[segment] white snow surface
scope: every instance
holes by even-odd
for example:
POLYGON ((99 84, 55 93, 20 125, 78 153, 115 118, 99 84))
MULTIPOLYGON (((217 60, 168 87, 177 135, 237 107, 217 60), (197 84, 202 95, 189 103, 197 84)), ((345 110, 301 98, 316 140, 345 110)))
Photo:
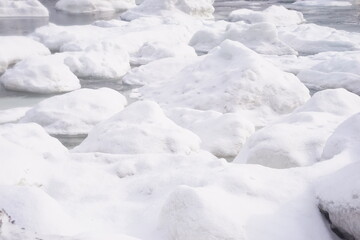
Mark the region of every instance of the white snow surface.
POLYGON ((50 51, 42 44, 27 37, 19 36, 0 36, 0 75, 10 66, 14 64, 19 61, 31 56, 42 55, 49 55, 50 51))
POLYGON ((322 52, 331 51, 352 51, 360 49, 360 33, 354 32, 348 32, 332 28, 309 23, 310 24, 305 24, 286 26, 278 28, 279 36, 280 40, 288 45, 300 53, 305 54, 314 54, 322 52))
POLYGON ((47 8, 40 3, 40 1, 36 0, 0 0, 0 17, 47 17, 49 16, 49 12, 47 8))
POLYGON ((264 22, 271 23, 277 26, 284 26, 300 24, 306 21, 305 20, 302 13, 294 10, 289 10, 282 6, 273 5, 262 11, 256 11, 249 9, 244 8, 232 11, 229 15, 229 19, 231 22, 242 21, 249 23, 257 23, 264 22))
POLYGON ((109 118, 113 115, 121 111, 127 103, 126 97, 114 90, 107 88, 102 88, 94 90, 83 88, 69 93, 49 98, 42 101, 26 112, 25 116, 19 120, 22 122, 34 122, 39 124, 44 127, 47 132, 51 134, 66 134, 71 135, 86 134, 98 123, 109 118))
POLYGON ((232 23, 225 23, 227 22, 220 23, 216 22, 216 23, 207 25, 202 29, 195 33, 189 43, 192 46, 198 51, 207 52, 219 45, 226 39, 234 41, 240 42, 249 48, 261 54, 284 55, 296 55, 297 52, 279 39, 278 35, 278 31, 275 25, 271 23, 263 22, 251 24, 247 24, 242 22, 232 23))
POLYGON ((216 156, 231 159, 235 157, 239 152, 249 136, 255 132, 255 128, 253 124, 245 119, 240 114, 232 113, 223 114, 215 111, 204 111, 185 108, 172 108, 167 110, 166 111, 166 115, 180 126, 190 130, 201 138, 201 148, 210 152, 216 156))
MULTIPOLYGON (((276 122, 269 125, 253 134, 247 142, 242 150, 235 160, 235 162, 242 163, 260 164, 266 166, 276 168, 286 168, 311 165, 320 160, 327 140, 335 130, 337 126, 350 116, 360 111, 360 97, 343 89, 335 89, 333 90, 325 90, 317 93, 306 103, 297 109, 290 115, 276 122)), ((339 147, 334 147, 329 149, 339 149, 339 147)))
POLYGON ((164 16, 181 15, 189 15, 194 17, 203 18, 213 18, 213 14, 214 10, 213 4, 214 0, 144 0, 140 5, 136 7, 129 10, 121 15, 122 19, 131 20, 138 18, 156 15, 164 16))
POLYGON ((301 70, 297 75, 302 82, 307 86, 312 89, 320 90, 324 89, 333 88, 344 88, 348 90, 357 94, 360 94, 360 51, 348 51, 350 52, 332 53, 327 54, 323 52, 325 58, 312 66, 312 67, 301 70))
POLYGON ((9 90, 29 92, 40 93, 45 94, 67 92, 81 88, 79 80, 70 70, 66 65, 57 58, 46 56, 36 56, 27 58, 19 62, 12 68, 7 70, 0 78, 0 82, 5 88, 9 90))
POLYGON ((56 9, 70 13, 74 14, 83 13, 106 12, 115 12, 128 9, 132 7, 135 7, 135 1, 133 0, 59 0, 56 4, 56 9))
POLYGON ((228 40, 226 40, 218 47, 205 56, 201 57, 201 61, 193 63, 184 68, 176 75, 172 81, 163 83, 144 86, 138 90, 144 99, 151 99, 159 103, 177 107, 186 107, 201 110, 214 110, 222 113, 235 112, 242 114, 247 119, 251 121, 257 126, 261 126, 280 115, 289 113, 309 99, 308 89, 293 75, 282 71, 275 67, 260 56, 240 43, 228 40))
POLYGON ((194 151, 198 151, 200 147, 200 138, 188 130, 182 128, 166 117, 160 106, 154 102, 148 101, 139 101, 130 105, 121 112, 115 115, 109 119, 100 123, 90 132, 88 136, 79 146, 74 149, 75 152, 98 152, 107 153, 130 154, 153 153, 177 153, 188 154, 194 151))

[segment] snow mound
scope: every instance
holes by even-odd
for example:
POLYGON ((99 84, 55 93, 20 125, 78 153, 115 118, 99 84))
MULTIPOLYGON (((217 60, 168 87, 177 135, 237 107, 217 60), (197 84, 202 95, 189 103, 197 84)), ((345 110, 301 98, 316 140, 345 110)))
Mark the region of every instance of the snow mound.
POLYGON ((47 17, 49 16, 49 12, 46 7, 45 7, 37 0, 0 0, 0 17, 47 17))
POLYGON ((155 85, 144 86, 138 90, 144 99, 151 99, 163 104, 169 104, 170 106, 185 107, 201 110, 214 110, 222 113, 235 112, 242 114, 245 118, 249 119, 257 125, 261 125, 265 123, 269 120, 280 115, 289 113, 302 104, 310 97, 307 89, 294 75, 281 71, 265 60, 260 56, 240 43, 227 40, 204 57, 200 57, 201 60, 187 66, 176 75, 172 81, 155 85))
POLYGON ((339 154, 345 151, 349 154, 348 158, 358 161, 359 148, 360 144, 360 139, 359 135, 360 127, 360 114, 357 113, 345 121, 340 125, 336 129, 332 135, 328 140, 324 148, 323 155, 322 154, 323 159, 330 159, 339 154))
POLYGON ((62 208, 56 201, 39 188, 35 187, 13 186, 0 186, 0 205, 12 218, 18 226, 25 228, 30 231, 46 234, 60 234, 67 235, 76 233, 76 223, 62 208))
POLYGON ((42 44, 38 42, 26 37, 16 36, 2 36, 0 39, 0 50, 1 54, 0 59, 0 75, 10 66, 21 60, 34 55, 49 55, 50 51, 42 44))
POLYGON ((351 51, 360 49, 360 33, 343 31, 328 27, 321 26, 314 24, 299 24, 301 25, 296 25, 280 27, 278 28, 280 40, 287 44, 294 49, 300 53, 305 54, 314 54, 322 52, 331 51, 351 51))
POLYGON ((298 54, 297 52, 279 39, 276 26, 271 23, 265 23, 247 24, 241 22, 237 23, 231 23, 223 27, 215 26, 219 24, 207 26, 195 33, 189 43, 192 46, 198 51, 207 52, 220 44, 226 39, 234 41, 240 42, 249 48, 259 53, 263 54, 286 55, 298 54))
POLYGON ((130 105, 121 112, 115 115, 111 118, 105 121, 100 123, 90 132, 88 136, 79 146, 74 149, 75 152, 97 152, 112 153, 129 154, 152 153, 179 153, 188 154, 199 149, 200 139, 193 133, 176 125, 176 124, 166 117, 162 110, 156 103, 148 101, 140 101, 130 105))
POLYGON ((155 84, 170 81, 184 68, 192 63, 197 60, 196 56, 191 58, 165 58, 157 60, 130 70, 122 79, 124 83, 131 85, 144 85, 155 84))
POLYGON ((165 58, 175 57, 180 58, 185 58, 197 56, 197 55, 194 49, 186 44, 173 45, 165 44, 157 42, 146 42, 139 50, 137 53, 132 56, 131 63, 136 65, 140 65, 147 64, 153 61, 165 58))
POLYGON ((233 158, 237 155, 249 136, 255 132, 255 128, 253 124, 242 118, 241 115, 234 113, 228 113, 224 114, 214 111, 203 111, 185 108, 174 108, 166 111, 167 116, 180 126, 190 130, 200 137, 201 141, 201 148, 210 152, 218 157, 229 158, 233 158))
POLYGON ((203 240, 242 239, 246 240, 251 239, 263 240, 268 239, 287 240, 290 234, 293 240, 320 239, 332 239, 316 206, 316 201, 301 178, 295 176, 291 176, 292 172, 283 172, 257 166, 243 165, 238 167, 234 166, 228 167, 218 171, 214 171, 206 177, 213 178, 200 186, 180 186, 173 191, 164 204, 160 215, 159 226, 166 234, 166 239, 173 240, 177 239, 188 240, 203 240))
POLYGON ((88 89, 81 89, 62 95, 49 98, 44 100, 30 109, 20 121, 23 122, 34 122, 43 126, 48 133, 53 134, 69 134, 73 135, 80 134, 86 134, 98 123, 110 117, 116 113, 122 110, 127 103, 126 98, 121 94, 114 90, 107 88, 101 88, 96 90, 88 89))
POLYGON ((336 89, 334 90, 325 90, 317 93, 303 106, 299 108, 289 116, 258 131, 250 137, 242 150, 235 160, 235 162, 242 163, 260 164, 266 166, 274 168, 286 168, 311 165, 320 160, 324 148, 327 140, 341 122, 351 115, 360 111, 360 97, 343 89, 336 89))
POLYGON ((302 82, 307 86, 312 89, 319 90, 330 88, 344 88, 348 90, 357 94, 360 94, 360 51, 354 51, 352 52, 345 52, 336 54, 332 54, 322 61, 321 61, 310 68, 302 70, 297 75, 302 82))
POLYGON ((82 52, 76 52, 64 53, 64 62, 76 76, 84 78, 99 78, 114 79, 118 79, 124 76, 130 68, 129 57, 128 52, 111 43, 99 43, 101 44, 94 45, 88 48, 82 52))
POLYGON ((213 18, 213 14, 214 10, 213 4, 214 0, 144 0, 140 5, 136 7, 129 10, 121 15, 121 18, 128 20, 132 20, 137 18, 155 15, 161 15, 170 16, 178 14, 185 14, 196 17, 205 18, 213 18))
POLYGON ((56 139, 49 136, 41 126, 33 123, 27 124, 8 124, 0 125, 0 151, 2 156, 0 159, 1 168, 0 169, 0 182, 3 184, 15 184, 19 185, 29 184, 40 185, 47 181, 47 176, 49 173, 47 160, 52 159, 57 156, 62 156, 67 153, 67 149, 56 139))
MULTIPOLYGON (((320 180, 317 184, 316 193, 319 203, 319 208, 324 211, 327 212, 333 228, 336 227, 338 231, 340 231, 346 239, 360 239, 360 183, 359 185, 360 179, 359 173, 360 167, 360 162, 355 162, 331 174, 320 179, 320 180)), ((341 155, 340 158, 346 158, 346 155, 341 155)), ((358 161, 358 154, 355 159, 358 161)), ((352 129, 356 131, 360 129, 352 129)))
POLYGON ((0 110, 0 124, 8 123, 12 123, 16 122, 22 118, 25 114, 30 108, 31 107, 20 107, 16 108, 13 108, 4 110, 0 110))
POLYGON ((80 88, 79 80, 70 70, 66 65, 56 59, 53 59, 46 56, 41 56, 37 57, 31 57, 17 63, 13 68, 9 69, 0 77, 0 81, 6 89, 10 90, 19 91, 39 93, 44 93, 42 94, 65 92, 71 91, 80 88))
POLYGON ((128 9, 135 6, 135 1, 133 0, 74 0, 59 0, 56 4, 56 9, 75 14, 82 13, 105 12, 113 12, 128 9))
POLYGON ((305 20, 302 13, 294 10, 289 10, 282 6, 273 5, 262 11, 256 11, 249 9, 240 9, 233 11, 229 14, 229 20, 233 22, 240 21, 244 21, 248 23, 255 23, 266 22, 271 23, 277 26, 283 26, 294 25, 299 24, 305 22, 305 20))

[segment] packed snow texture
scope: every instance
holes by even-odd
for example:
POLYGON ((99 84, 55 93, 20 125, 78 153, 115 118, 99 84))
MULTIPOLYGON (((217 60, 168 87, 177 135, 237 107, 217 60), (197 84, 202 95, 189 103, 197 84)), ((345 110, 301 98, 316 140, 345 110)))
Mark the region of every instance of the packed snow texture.
POLYGON ((319 90, 331 88, 344 88, 348 90, 357 94, 360 94, 360 51, 351 51, 347 52, 335 53, 323 54, 326 58, 309 68, 304 69, 300 71, 297 75, 300 80, 308 87, 312 89, 319 90))
POLYGON ((301 24, 299 25, 295 25, 280 27, 278 28, 280 41, 282 41, 300 53, 305 54, 314 54, 327 51, 351 51, 360 49, 360 33, 354 32, 348 32, 328 27, 311 24, 301 24))
POLYGON ((42 44, 27 37, 17 36, 1 36, 0 39, 0 75, 10 66, 14 64, 19 61, 31 56, 42 55, 49 55, 50 51, 42 44))
MULTIPOLYGON (((274 123, 269 125, 253 134, 235 160, 235 162, 244 163, 259 164, 274 168, 286 168, 311 165, 320 160, 322 155, 325 144, 338 125, 351 115, 360 112, 360 97, 343 89, 335 89, 333 90, 325 90, 317 93, 306 103, 289 116, 274 123)), ((339 149, 339 147, 335 147, 332 149, 339 149)))
POLYGON ((47 17, 49 16, 49 12, 46 7, 41 4, 38 0, 0 0, 0 17, 47 17))
POLYGON ((252 123, 244 119, 240 114, 230 113, 223 114, 215 111, 204 111, 185 108, 171 108, 166 111, 167 116, 180 126, 190 130, 201 138, 201 148, 210 152, 216 156, 231 159, 235 157, 239 152, 249 136, 255 132, 255 128, 252 123))
POLYGON ((83 88, 69 93, 58 96, 55 96, 44 100, 26 112, 25 116, 19 120, 22 122, 34 122, 39 124, 44 127, 47 132, 51 134, 66 134, 71 135, 82 134, 86 134, 98 123, 109 118, 113 115, 121 111, 127 103, 126 97, 114 90, 107 88, 102 88, 95 90, 83 88))
POLYGON ((80 52, 74 52, 64 53, 64 62, 76 76, 83 78, 89 78, 112 79, 119 79, 125 75, 130 68, 130 61, 128 52, 116 45, 109 43, 101 43, 90 47, 84 51, 80 52))
POLYGON ((114 12, 122 10, 128 9, 135 6, 135 1, 133 0, 59 0, 56 4, 56 9, 75 14, 80 13, 106 12, 114 12))
POLYGON ((185 67, 176 75, 172 81, 159 84, 145 86, 139 89, 142 98, 155 100, 156 102, 178 107, 187 107, 199 110, 214 110, 222 113, 235 112, 242 114, 244 118, 254 122, 256 126, 261 126, 280 115, 289 113, 309 99, 309 93, 307 88, 293 75, 282 71, 275 67, 260 56, 240 43, 226 40, 218 47, 205 56, 201 57, 201 61, 196 62, 185 67))
POLYGON ((216 24, 206 26, 194 34, 189 44, 194 47, 198 51, 207 52, 220 44, 226 39, 234 41, 240 42, 249 48, 257 52, 262 54, 285 55, 297 54, 297 52, 279 39, 278 34, 278 30, 274 24, 264 22, 262 23, 248 24, 241 22, 236 23, 216 24))
POLYGON ((233 22, 239 21, 243 21, 249 23, 257 23, 264 22, 271 23, 277 26, 283 26, 299 24, 305 22, 305 20, 302 13, 297 11, 285 9, 287 8, 280 6, 273 5, 262 11, 256 11, 249 9, 244 8, 233 11, 229 14, 229 20, 233 22))
POLYGON ((189 65, 200 60, 196 57, 186 58, 179 57, 174 58, 165 58, 154 61, 147 64, 131 69, 122 79, 124 83, 131 85, 144 85, 155 84, 170 81, 184 68, 189 65))
POLYGON ((200 138, 188 130, 182 128, 166 117, 160 106, 153 102, 149 101, 140 101, 130 105, 121 112, 115 115, 109 119, 100 123, 90 132, 88 136, 79 146, 74 149, 75 152, 96 152, 126 154, 157 153, 177 153, 188 154, 194 151, 198 151, 200 147, 200 138))
POLYGON ((131 63, 135 65, 141 65, 146 64, 159 59, 175 57, 178 58, 187 58, 197 56, 195 49, 186 44, 171 45, 157 42, 146 42, 139 50, 137 53, 132 56, 131 63))
POLYGON ((17 63, 13 68, 9 69, 0 77, 0 81, 6 89, 10 90, 19 91, 39 93, 45 94, 67 92, 81 88, 80 83, 78 78, 70 71, 69 67, 57 59, 45 56, 40 56, 38 57, 30 57, 17 63))
POLYGON ((148 16, 157 15, 169 16, 179 14, 186 14, 194 17, 205 18, 213 18, 214 7, 212 5, 215 0, 144 0, 140 5, 136 7, 129 10, 121 15, 122 18, 128 20, 132 20, 140 17, 144 17, 148 16))

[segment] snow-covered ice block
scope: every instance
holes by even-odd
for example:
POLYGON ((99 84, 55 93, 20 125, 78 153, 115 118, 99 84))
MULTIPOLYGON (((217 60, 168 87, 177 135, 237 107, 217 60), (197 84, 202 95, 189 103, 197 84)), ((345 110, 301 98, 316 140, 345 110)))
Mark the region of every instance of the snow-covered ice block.
POLYGON ((75 152, 97 152, 110 153, 129 154, 152 153, 179 153, 188 154, 194 151, 198 151, 200 147, 200 138, 188 130, 181 128, 168 118, 165 115, 161 108, 156 103, 149 101, 139 101, 130 105, 121 112, 109 119, 100 123, 90 132, 88 136, 79 146, 74 149, 75 152))
POLYGON ((57 139, 50 137, 42 127, 33 123, 26 124, 8 124, 0 125, 0 151, 1 155, 0 162, 1 166, 0 171, 0 180, 1 184, 42 184, 47 181, 47 177, 49 173, 48 168, 49 166, 46 159, 51 159, 55 156, 62 156, 66 154, 67 150, 57 139))
POLYGON ((33 55, 49 55, 50 51, 42 44, 27 37, 17 36, 2 36, 0 39, 0 76, 8 67, 17 62, 33 55))
POLYGON ((122 18, 128 20, 132 20, 137 18, 155 15, 166 16, 172 16, 180 14, 185 14, 196 17, 205 18, 213 18, 213 14, 214 10, 213 4, 214 0, 144 0, 140 5, 136 7, 129 10, 121 15, 122 18))
MULTIPOLYGON (((333 227, 340 231, 346 239, 360 239, 360 183, 360 177, 359 173, 360 169, 360 162, 355 162, 339 170, 320 179, 320 180, 316 185, 316 193, 319 203, 319 208, 328 213, 328 215, 333 227)), ((343 160, 348 157, 346 154, 342 154, 336 158, 343 160)), ((351 129, 359 131, 359 128, 355 128, 351 129)), ((357 117, 357 121, 359 121, 359 117, 357 117)), ((358 143, 356 147, 360 147, 358 143)), ((358 158, 359 154, 355 157, 358 158)))
POLYGON ((122 79, 124 83, 131 85, 147 85, 156 84, 173 80, 176 75, 184 68, 189 65, 200 59, 194 57, 192 58, 166 58, 154 61, 149 63, 130 70, 122 79))
POLYGON ((46 7, 41 4, 38 0, 0 0, 0 17, 47 17, 49 16, 49 12, 46 7))
POLYGON ((69 134, 73 135, 80 134, 86 134, 98 123, 110 117, 123 109, 127 102, 126 98, 121 94, 114 90, 107 88, 101 88, 96 90, 88 89, 82 89, 58 96, 55 96, 44 100, 30 109, 20 121, 23 122, 34 122, 43 126, 48 133, 53 134, 69 134))
POLYGON ((233 11, 229 14, 229 20, 233 22, 240 21, 244 21, 248 23, 255 23, 266 22, 271 23, 277 26, 285 26, 299 24, 305 22, 305 20, 302 13, 294 10, 289 10, 282 6, 273 5, 262 11, 256 11, 249 9, 244 8, 233 11))
POLYGON ((210 152, 218 157, 229 158, 233 158, 237 155, 249 136, 255 132, 255 128, 253 124, 242 118, 241 114, 231 113, 224 114, 214 111, 203 111, 185 108, 173 108, 166 111, 167 116, 180 126, 190 130, 201 138, 201 148, 210 152))
POLYGON ((360 97, 343 89, 336 89, 332 90, 325 90, 317 93, 306 103, 289 116, 265 127, 254 134, 249 138, 242 150, 235 160, 235 162, 244 163, 259 164, 274 168, 286 168, 311 165, 320 160, 326 143, 328 139, 340 123, 350 116, 360 111, 360 97))
POLYGON ((326 58, 309 68, 301 71, 297 74, 298 78, 307 86, 312 89, 319 90, 330 88, 344 88, 348 90, 357 94, 360 94, 360 51, 351 51, 353 52, 329 53, 327 57, 325 53, 323 54, 326 58))
POLYGON ((56 9, 75 14, 82 13, 105 12, 113 12, 128 9, 135 6, 135 1, 133 0, 59 0, 56 4, 56 9))
POLYGON ((314 54, 322 52, 331 51, 351 51, 360 49, 360 33, 352 32, 348 32, 314 24, 299 24, 301 25, 296 25, 280 27, 278 28, 280 41, 281 40, 300 53, 305 54, 314 54))
POLYGON ((177 107, 186 107, 201 110, 214 110, 222 113, 235 112, 242 114, 244 118, 249 120, 260 126, 280 115, 289 113, 305 102, 310 98, 308 90, 293 74, 285 73, 274 66, 257 54, 240 43, 227 40, 208 54, 200 58, 201 60, 187 66, 176 75, 172 81, 166 82, 161 84, 145 86, 139 89, 142 98, 154 100, 159 103, 166 104, 177 107))
POLYGON ((139 50, 136 54, 133 55, 131 59, 131 63, 137 65, 147 64, 153 61, 158 60, 164 58, 176 57, 177 58, 184 58, 197 56, 195 49, 191 47, 186 44, 172 45, 156 42, 146 42, 139 50))
POLYGON ((123 49, 115 45, 108 43, 102 43, 95 45, 88 48, 82 52, 76 52, 64 53, 64 62, 76 76, 84 78, 99 78, 114 79, 118 79, 124 76, 130 68, 129 56, 127 52, 123 49))
POLYGON ((28 107, 19 107, 17 108, 13 108, 4 110, 0 110, 0 124, 8 123, 12 123, 16 122, 21 119, 30 108, 28 107))
POLYGON ((229 166, 207 175, 207 179, 212 178, 208 181, 204 180, 200 186, 179 186, 174 189, 164 204, 160 215, 159 228, 166 233, 166 239, 199 240, 247 239, 260 240, 272 239, 285 240, 290 237, 295 240, 318 239, 332 239, 329 232, 316 205, 316 201, 306 182, 291 171, 282 171, 251 165, 242 165, 240 166, 229 166))
POLYGON ((37 29, 32 35, 33 38, 47 46, 53 51, 58 51, 62 52, 69 51, 85 51, 90 48, 98 48, 103 45, 126 50, 131 55, 136 54, 143 45, 148 42, 156 42, 164 44, 166 46, 177 46, 188 43, 193 33, 199 29, 202 25, 201 21, 192 18, 185 21, 162 17, 140 18, 130 22, 121 22, 121 26, 113 27, 102 27, 93 25, 73 26, 59 26, 52 24, 37 29))
POLYGON ((192 46, 198 51, 207 52, 217 46, 222 42, 227 39, 240 42, 250 49, 262 54, 285 55, 295 55, 297 52, 279 39, 276 26, 271 23, 263 23, 247 24, 240 22, 236 23, 232 23, 218 27, 216 23, 214 26, 209 25, 195 33, 189 43, 192 46))
POLYGON ((40 56, 38 57, 30 57, 17 63, 13 68, 9 69, 0 77, 0 81, 6 89, 10 90, 19 91, 39 93, 47 94, 50 93, 56 93, 72 91, 80 88, 81 87, 78 79, 63 62, 56 58, 44 56, 40 56))
POLYGON ((1 208, 5 210, 11 217, 17 225, 30 231, 37 232, 43 234, 58 234, 67 235, 76 233, 76 221, 70 217, 56 200, 52 198, 42 190, 34 185, 33 187, 27 186, 0 186, 0 202, 1 208))
POLYGON ((360 113, 357 113, 348 119, 338 126, 332 135, 331 135, 326 143, 322 156, 323 159, 330 159, 341 153, 345 152, 348 154, 347 158, 353 160, 357 161, 360 159, 358 158, 360 151, 360 139, 359 135, 360 127, 360 113))

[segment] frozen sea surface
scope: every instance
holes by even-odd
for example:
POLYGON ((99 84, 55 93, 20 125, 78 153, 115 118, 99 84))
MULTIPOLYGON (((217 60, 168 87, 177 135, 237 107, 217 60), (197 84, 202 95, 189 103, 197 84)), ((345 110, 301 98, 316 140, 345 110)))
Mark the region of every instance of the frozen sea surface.
MULTIPOLYGON (((307 21, 321 25, 329 26, 338 29, 350 31, 360 32, 360 1, 354 1, 352 6, 336 7, 307 6, 293 5, 293 0, 285 1, 278 0, 258 1, 230 0, 215 0, 215 16, 217 20, 225 19, 231 11, 241 8, 247 8, 257 10, 262 10, 274 4, 286 6, 286 8, 301 11, 307 21)), ((107 20, 119 17, 120 13, 101 13, 79 14, 69 14, 55 9, 56 0, 40 0, 40 2, 48 8, 50 13, 49 18, 45 17, 7 18, 0 18, 0 36, 13 35, 26 35, 32 32, 37 28, 50 22, 59 25, 82 25, 89 24, 97 20, 107 20)), ((43 95, 19 92, 14 92, 0 89, 0 110, 18 107, 30 107, 52 95, 43 95)), ((96 89, 102 87, 109 87, 127 95, 131 89, 137 86, 126 86, 122 84, 120 80, 81 79, 81 87, 96 89)), ((66 146, 72 148, 82 141, 85 136, 68 136, 64 135, 58 137, 66 146)))

